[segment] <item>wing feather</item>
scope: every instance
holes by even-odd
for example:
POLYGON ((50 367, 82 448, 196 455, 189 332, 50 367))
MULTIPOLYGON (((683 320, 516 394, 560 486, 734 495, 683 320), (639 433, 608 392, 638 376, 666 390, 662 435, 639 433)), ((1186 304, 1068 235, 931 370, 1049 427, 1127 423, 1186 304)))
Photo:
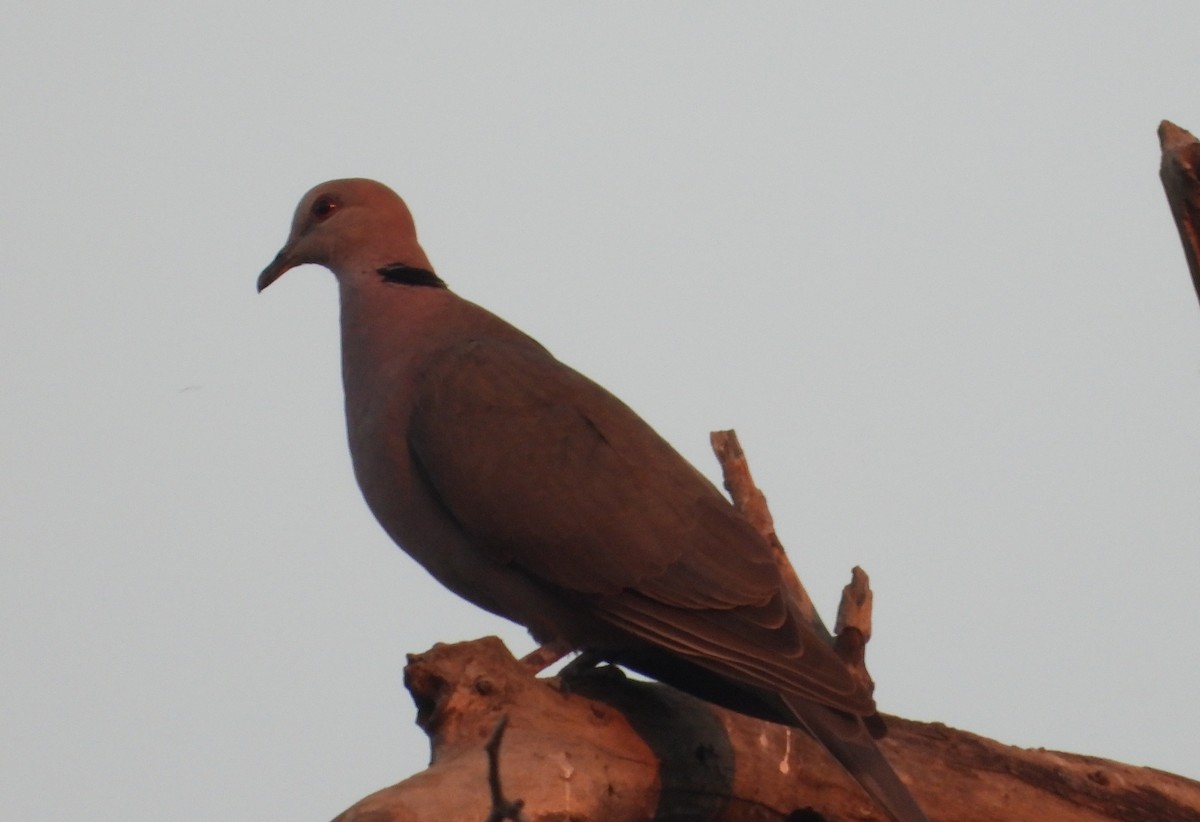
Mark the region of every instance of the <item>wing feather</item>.
POLYGON ((432 359, 420 381, 409 430, 409 448, 433 491, 481 552, 514 566, 587 608, 599 620, 747 686, 800 695, 856 713, 873 713, 873 704, 831 650, 813 634, 785 593, 769 546, 712 485, 620 400, 533 344, 474 340, 450 347, 432 359))

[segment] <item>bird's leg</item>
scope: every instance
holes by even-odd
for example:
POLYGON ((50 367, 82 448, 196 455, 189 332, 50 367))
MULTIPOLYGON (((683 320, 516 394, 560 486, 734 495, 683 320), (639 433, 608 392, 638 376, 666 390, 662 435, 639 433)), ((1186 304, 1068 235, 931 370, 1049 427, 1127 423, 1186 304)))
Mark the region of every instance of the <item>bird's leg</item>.
POLYGON ((567 664, 560 672, 560 678, 564 680, 583 675, 593 670, 601 663, 605 661, 603 657, 597 653, 583 649, 578 656, 567 664))
POLYGON ((624 673, 614 665, 608 665, 601 669, 599 665, 608 661, 599 653, 594 651, 582 650, 577 657, 565 665, 558 674, 559 689, 565 694, 573 693, 573 684, 591 676, 616 676, 624 679, 624 673))
MULTIPOLYGON (((576 650, 567 644, 551 642, 542 645, 522 658, 520 662, 528 667, 535 676, 576 650)), ((558 676, 561 687, 565 690, 569 690, 569 681, 592 672, 601 663, 605 661, 601 654, 585 650, 563 667, 558 676)))
POLYGON ((570 646, 557 642, 550 642, 542 645, 522 658, 521 663, 532 669, 532 673, 536 675, 563 658, 573 650, 570 646))

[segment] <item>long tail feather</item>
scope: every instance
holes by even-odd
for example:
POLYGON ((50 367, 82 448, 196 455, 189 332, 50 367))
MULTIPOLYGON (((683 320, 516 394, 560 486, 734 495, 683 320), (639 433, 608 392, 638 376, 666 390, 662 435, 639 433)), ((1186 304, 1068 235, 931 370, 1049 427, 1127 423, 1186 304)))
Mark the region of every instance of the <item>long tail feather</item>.
POLYGON ((931 822, 876 745, 861 718, 801 699, 785 696, 784 701, 802 724, 839 762, 848 772, 895 822, 931 822))

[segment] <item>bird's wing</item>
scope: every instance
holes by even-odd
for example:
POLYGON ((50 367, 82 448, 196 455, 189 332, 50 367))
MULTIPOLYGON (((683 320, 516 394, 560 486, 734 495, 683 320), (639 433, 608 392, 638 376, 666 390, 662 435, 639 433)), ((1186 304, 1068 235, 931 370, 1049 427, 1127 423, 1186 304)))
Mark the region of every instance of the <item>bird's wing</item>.
POLYGON ((770 547, 703 476, 617 398, 535 346, 471 339, 432 357, 418 385, 408 436, 413 458, 438 498, 479 549, 572 596, 585 595, 594 616, 664 649, 686 656, 720 674, 757 687, 797 694, 855 713, 872 713, 873 704, 829 648, 816 638, 783 591, 770 547))

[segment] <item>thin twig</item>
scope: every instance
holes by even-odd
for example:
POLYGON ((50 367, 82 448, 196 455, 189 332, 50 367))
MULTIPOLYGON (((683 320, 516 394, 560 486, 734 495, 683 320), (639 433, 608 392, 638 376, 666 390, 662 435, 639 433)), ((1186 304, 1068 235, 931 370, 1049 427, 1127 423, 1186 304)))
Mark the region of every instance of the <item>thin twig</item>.
POLYGON ((508 715, 503 715, 497 723, 485 746, 488 759, 488 780, 491 796, 492 806, 485 822, 526 822, 522 812, 524 801, 519 799, 510 802, 504 797, 499 772, 499 750, 508 722, 508 715))

